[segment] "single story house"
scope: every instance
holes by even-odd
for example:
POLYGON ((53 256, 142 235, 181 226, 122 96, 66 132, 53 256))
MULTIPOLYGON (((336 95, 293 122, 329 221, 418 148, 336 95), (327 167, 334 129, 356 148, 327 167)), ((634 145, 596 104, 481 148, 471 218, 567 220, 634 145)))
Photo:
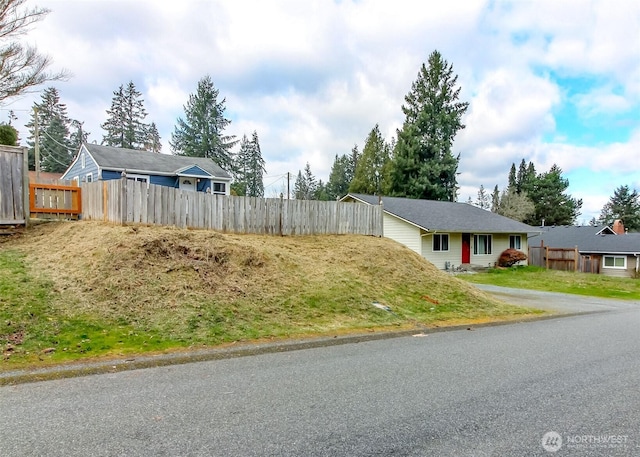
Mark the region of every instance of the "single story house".
POLYGON ((189 190, 216 194, 229 195, 230 190, 231 176, 212 160, 208 158, 189 157, 157 153, 93 144, 83 144, 74 160, 62 176, 62 180, 74 180, 78 182, 91 182, 99 180, 108 180, 126 178, 147 183, 189 190))
POLYGON ((626 277, 634 277, 640 270, 640 233, 627 233, 620 221, 616 221, 613 227, 605 226, 552 226, 539 228, 539 233, 530 236, 530 246, 547 246, 551 248, 577 248, 581 263, 588 261, 594 264, 593 271, 604 275, 626 277))
POLYGON ((526 254, 528 249, 528 233, 536 231, 534 227, 465 203, 437 201, 357 194, 349 194, 341 200, 373 205, 383 204, 383 232, 384 236, 399 242, 422 256, 439 268, 445 270, 463 265, 467 267, 486 267, 495 265, 501 253, 508 248, 514 248, 526 254))

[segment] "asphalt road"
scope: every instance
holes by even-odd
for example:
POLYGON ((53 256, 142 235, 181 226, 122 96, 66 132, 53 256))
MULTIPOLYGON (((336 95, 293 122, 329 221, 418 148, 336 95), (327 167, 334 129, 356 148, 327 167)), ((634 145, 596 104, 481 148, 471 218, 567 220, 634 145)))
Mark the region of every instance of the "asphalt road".
POLYGON ((640 304, 609 308, 605 312, 532 322, 319 348, 12 386, 0 387, 0 456, 438 456, 640 456, 640 304))

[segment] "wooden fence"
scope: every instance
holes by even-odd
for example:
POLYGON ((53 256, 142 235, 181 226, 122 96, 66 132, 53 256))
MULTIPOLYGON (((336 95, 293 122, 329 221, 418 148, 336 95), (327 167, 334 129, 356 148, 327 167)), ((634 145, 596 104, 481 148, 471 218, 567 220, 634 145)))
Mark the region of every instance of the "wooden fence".
POLYGON ((292 200, 217 195, 183 190, 124 179, 82 183, 82 218, 88 220, 99 220, 120 223, 137 223, 155 225, 172 225, 177 227, 211 229, 226 232, 283 235, 340 234, 357 234, 383 236, 382 207, 357 203, 292 200))
POLYGON ((541 246, 529 246, 528 253, 528 264, 555 270, 568 271, 577 271, 589 273, 600 273, 600 263, 601 257, 597 256, 580 255, 577 247, 573 248, 556 248, 545 246, 541 242, 541 246))
POLYGON ((27 207, 28 209, 28 157, 27 148, 7 146, 0 146, 0 225, 17 225, 26 224, 28 220, 27 207))
POLYGON ((81 188, 73 185, 63 185, 40 183, 32 183, 29 184, 29 206, 30 216, 36 218, 73 219, 78 219, 82 211, 82 207, 81 188))

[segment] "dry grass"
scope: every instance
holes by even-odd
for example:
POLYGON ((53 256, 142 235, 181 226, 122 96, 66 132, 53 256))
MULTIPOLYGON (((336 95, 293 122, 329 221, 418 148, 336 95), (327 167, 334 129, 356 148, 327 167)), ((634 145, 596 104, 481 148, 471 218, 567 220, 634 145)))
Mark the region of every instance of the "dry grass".
MULTIPOLYGON (((0 252, 21 252, 32 276, 51 285, 49 313, 54 321, 69 323, 70 331, 85 337, 74 346, 72 337, 53 332, 38 345, 81 347, 91 334, 115 335, 103 342, 100 349, 92 347, 93 355, 164 349, 171 347, 219 344, 224 342, 260 338, 276 338, 373 328, 388 328, 507 319, 533 312, 501 303, 470 285, 438 270, 416 254, 391 240, 361 236, 334 236, 278 237, 221 234, 215 232, 139 226, 120 226, 90 222, 44 223, 0 245, 0 252), (373 301, 389 306, 393 314, 372 306, 373 301), (88 330, 72 329, 82 322, 90 326, 88 330)), ((66 354, 75 353, 71 348, 65 348, 66 354)))

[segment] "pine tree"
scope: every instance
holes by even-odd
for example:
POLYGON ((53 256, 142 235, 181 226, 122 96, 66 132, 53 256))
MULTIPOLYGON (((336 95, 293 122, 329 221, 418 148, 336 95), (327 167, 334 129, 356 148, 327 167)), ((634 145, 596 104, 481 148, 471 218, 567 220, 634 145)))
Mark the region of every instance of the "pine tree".
POLYGON ((512 163, 509 173, 508 178, 508 189, 511 189, 517 193, 519 192, 515 163, 512 163))
MULTIPOLYGON (((67 109, 65 104, 61 103, 60 96, 57 89, 53 87, 49 87, 43 91, 40 103, 34 103, 30 121, 26 125, 29 131, 27 142, 29 149, 28 153, 29 169, 35 170, 35 146, 36 140, 35 136, 36 122, 38 125, 38 139, 39 147, 42 152, 40 156, 40 165, 43 166, 43 162, 48 151, 57 151, 60 146, 56 143, 62 143, 71 150, 65 155, 60 157, 56 156, 57 159, 62 161, 65 165, 62 171, 66 170, 71 161, 66 158, 67 155, 72 157, 74 152, 69 142, 69 128, 71 121, 67 113, 67 109), (50 127, 55 119, 60 123, 51 131, 50 127)), ((53 160, 48 163, 48 167, 53 167, 53 160)), ((58 169, 62 165, 54 167, 58 169)))
POLYGON ((265 166, 265 162, 262 156, 258 136, 255 130, 252 135, 252 139, 249 143, 249 154, 247 166, 247 171, 245 176, 246 184, 246 195, 252 197, 264 197, 264 189, 263 176, 266 171, 265 166))
POLYGON ((162 148, 161 139, 155 123, 156 122, 152 122, 149 126, 146 133, 146 139, 144 147, 145 150, 156 153, 160 153, 162 148))
POLYGON ((326 191, 328 200, 335 200, 345 196, 348 192, 352 177, 353 176, 350 172, 351 159, 349 156, 345 155, 340 156, 336 155, 330 173, 328 182, 326 186, 326 191))
POLYGON ((490 197, 485 190, 482 184, 481 183, 477 196, 477 200, 475 204, 477 206, 482 209, 490 210, 492 205, 490 199, 490 197))
POLYGON ((46 172, 61 173, 65 171, 73 159, 73 155, 71 147, 69 143, 69 132, 60 117, 54 117, 49 124, 43 131, 45 140, 40 147, 40 153, 42 158, 41 165, 41 169, 46 172))
POLYGON ((74 155, 79 151, 81 145, 88 141, 88 137, 90 133, 83 130, 83 124, 85 123, 75 120, 71 120, 71 126, 72 130, 69 139, 69 143, 71 150, 74 155))
POLYGON ((455 157, 451 152, 453 140, 457 132, 465 127, 461 122, 461 118, 468 108, 468 103, 458 101, 460 92, 451 64, 444 60, 438 51, 434 51, 428 58, 428 66, 422 65, 418 77, 405 99, 405 104, 402 108, 405 118, 402 130, 398 131, 398 137, 390 174, 390 190, 393 195, 397 196, 438 200, 455 201, 457 193, 457 180, 456 175, 460 156, 455 157))
POLYGON ((527 192, 528 197, 534 202, 535 208, 535 213, 530 217, 524 220, 524 222, 533 225, 539 225, 543 223, 546 225, 569 225, 573 224, 580 213, 582 205, 582 200, 573 198, 565 192, 569 185, 569 181, 562 177, 562 170, 555 163, 548 172, 540 174, 532 181, 531 190, 527 192))
POLYGON ((615 189, 613 195, 603 207, 601 211, 600 220, 603 224, 610 225, 617 219, 621 219, 625 227, 630 231, 640 231, 640 196, 636 190, 631 190, 628 185, 622 185, 615 189))
POLYGON ((108 118, 100 127, 107 132, 104 134, 102 143, 109 146, 131 149, 144 150, 147 143, 149 125, 143 122, 147 115, 141 93, 136 88, 131 80, 125 88, 122 84, 113 94, 111 108, 107 110, 108 118))
POLYGON ((251 150, 251 145, 245 133, 240 141, 240 147, 234 158, 233 167, 230 171, 234 177, 234 181, 231 187, 231 189, 235 195, 244 196, 247 194, 247 178, 250 158, 251 150))
POLYGON ((358 161, 354 177, 349 187, 349 191, 355 193, 361 193, 373 195, 380 195, 382 187, 382 180, 384 176, 384 168, 390 160, 389 147, 385 142, 380 132, 378 125, 376 124, 367 137, 363 151, 358 161))
POLYGON ((309 163, 307 162, 304 169, 304 174, 299 170, 294 186, 294 191, 295 199, 300 200, 311 200, 315 198, 317 189, 317 184, 315 176, 312 174, 309 163))
POLYGON ((170 141, 170 145, 174 153, 181 155, 196 157, 207 157, 212 159, 225 170, 233 171, 233 163, 231 149, 236 143, 235 136, 224 136, 224 129, 232 122, 224 116, 226 99, 218 100, 219 92, 214 86, 211 78, 207 75, 198 82, 196 93, 190 95, 187 103, 184 107, 185 119, 179 117, 170 141))
POLYGON ((498 186, 496 185, 491 195, 491 212, 498 213, 499 209, 500 201, 500 194, 498 186))

